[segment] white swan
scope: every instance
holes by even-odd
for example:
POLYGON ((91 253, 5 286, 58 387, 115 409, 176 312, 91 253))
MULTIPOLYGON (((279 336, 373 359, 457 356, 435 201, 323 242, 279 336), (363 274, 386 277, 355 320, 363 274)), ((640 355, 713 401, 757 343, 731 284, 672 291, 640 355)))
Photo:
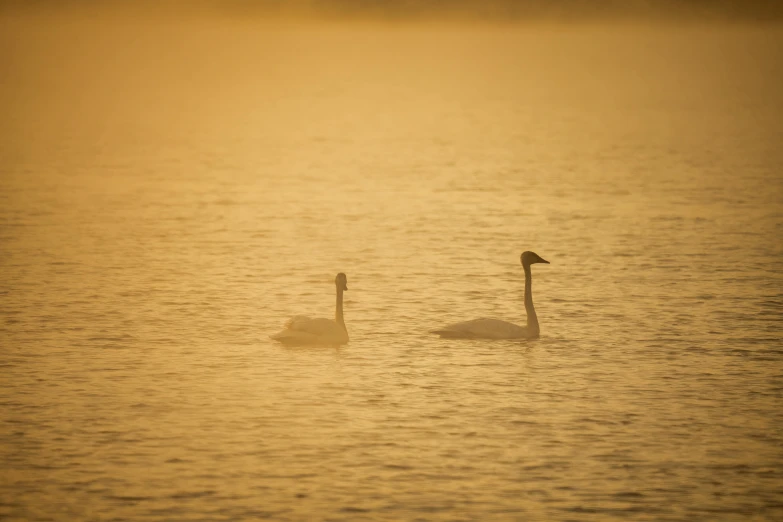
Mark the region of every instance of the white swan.
POLYGON ((349 339, 343 315, 343 292, 347 290, 347 276, 343 273, 338 273, 335 279, 337 297, 335 319, 315 318, 315 319, 304 316, 295 316, 287 322, 284 329, 270 338, 288 345, 310 345, 314 344, 329 345, 341 345, 347 343, 349 339))
POLYGON ((532 298, 532 278, 530 266, 535 263, 550 263, 533 252, 526 251, 521 254, 520 258, 525 274, 525 287, 524 300, 527 317, 527 325, 523 327, 501 320, 484 318, 452 324, 441 329, 430 332, 439 335, 443 338, 494 339, 533 339, 539 336, 540 330, 532 298))

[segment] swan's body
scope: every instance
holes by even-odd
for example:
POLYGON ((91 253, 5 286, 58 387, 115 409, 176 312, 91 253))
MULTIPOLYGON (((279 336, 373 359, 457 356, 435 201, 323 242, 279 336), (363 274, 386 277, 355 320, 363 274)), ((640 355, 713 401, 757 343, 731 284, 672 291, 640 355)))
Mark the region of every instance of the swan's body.
POLYGON ((347 343, 349 339, 343 316, 343 292, 347 290, 347 279, 344 273, 339 273, 335 280, 337 292, 337 298, 335 316, 334 320, 322 318, 311 318, 304 316, 295 316, 287 322, 284 329, 271 337, 272 339, 288 345, 339 345, 347 343))
POLYGON ((525 275, 525 289, 524 300, 527 317, 527 326, 520 326, 501 320, 484 318, 452 324, 432 332, 444 338, 479 339, 531 339, 539 337, 540 329, 532 298, 532 277, 530 265, 536 263, 550 263, 531 251, 526 251, 520 256, 525 275))

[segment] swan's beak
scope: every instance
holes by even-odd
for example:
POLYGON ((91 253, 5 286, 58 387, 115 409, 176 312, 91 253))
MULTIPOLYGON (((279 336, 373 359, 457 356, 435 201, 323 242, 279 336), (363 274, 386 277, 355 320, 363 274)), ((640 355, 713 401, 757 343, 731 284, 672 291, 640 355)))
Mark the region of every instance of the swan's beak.
POLYGON ((549 261, 544 260, 544 259, 539 257, 539 262, 547 264, 550 264, 549 261))

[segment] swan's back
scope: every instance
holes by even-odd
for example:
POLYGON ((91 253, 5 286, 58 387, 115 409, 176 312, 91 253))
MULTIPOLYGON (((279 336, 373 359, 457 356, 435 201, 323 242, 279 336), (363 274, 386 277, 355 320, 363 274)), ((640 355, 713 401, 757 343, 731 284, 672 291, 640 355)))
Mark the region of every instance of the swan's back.
POLYGON ((343 344, 348 342, 348 334, 344 327, 340 325, 333 320, 322 318, 310 318, 306 316, 295 316, 286 323, 285 329, 270 337, 274 340, 287 344, 343 344))
POLYGON ((327 335, 336 331, 344 331, 334 320, 322 318, 312 318, 305 316, 296 316, 291 319, 285 325, 287 329, 297 331, 309 333, 315 335, 327 335))
POLYGON ((500 320, 487 318, 482 318, 473 320, 455 323, 431 332, 439 335, 444 338, 479 339, 511 339, 530 338, 535 336, 527 328, 518 326, 512 323, 500 320))

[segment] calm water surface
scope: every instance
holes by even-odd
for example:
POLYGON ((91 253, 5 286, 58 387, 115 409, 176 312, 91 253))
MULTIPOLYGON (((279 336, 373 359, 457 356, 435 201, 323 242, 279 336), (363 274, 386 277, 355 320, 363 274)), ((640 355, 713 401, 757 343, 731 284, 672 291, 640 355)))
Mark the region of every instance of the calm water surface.
POLYGON ((227 21, 41 19, 6 14, 1 21, 3 134, 0 146, 0 519, 9 520, 777 520, 783 518, 783 96, 783 31, 774 27, 655 28, 286 26, 227 21), (534 294, 543 336, 535 342, 458 342, 436 338, 427 331, 452 321, 488 316, 524 323, 522 250, 534 250, 552 263, 534 266, 534 294), (291 349, 267 340, 292 314, 334 315, 334 274, 347 272, 346 318, 352 342, 343 348, 291 349))

